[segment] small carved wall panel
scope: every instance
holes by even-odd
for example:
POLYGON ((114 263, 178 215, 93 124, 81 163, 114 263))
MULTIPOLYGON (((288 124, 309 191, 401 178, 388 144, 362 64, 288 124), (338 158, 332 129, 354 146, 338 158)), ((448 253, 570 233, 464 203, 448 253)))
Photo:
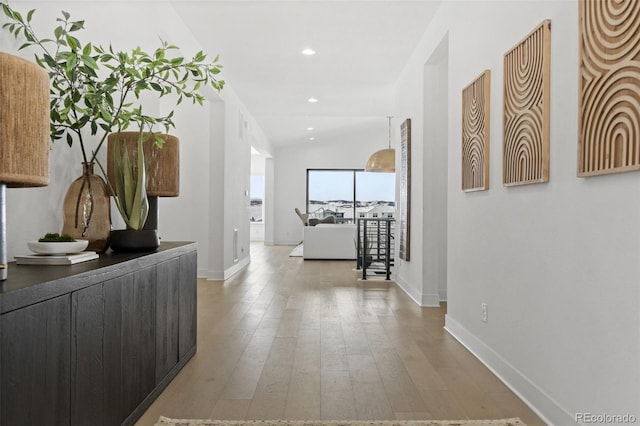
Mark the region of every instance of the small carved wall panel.
POLYGON ((550 106, 550 36, 551 22, 546 20, 504 56, 504 129, 503 152, 503 184, 509 186, 543 182, 547 182, 549 177, 549 128, 550 106))
POLYGON ((466 192, 485 190, 489 189, 489 163, 490 141, 490 70, 486 70, 462 91, 462 190, 466 192))
POLYGON ((589 176, 629 171, 640 170, 640 1, 634 0, 623 1, 581 0, 579 4, 580 50, 580 76, 578 176, 589 176))

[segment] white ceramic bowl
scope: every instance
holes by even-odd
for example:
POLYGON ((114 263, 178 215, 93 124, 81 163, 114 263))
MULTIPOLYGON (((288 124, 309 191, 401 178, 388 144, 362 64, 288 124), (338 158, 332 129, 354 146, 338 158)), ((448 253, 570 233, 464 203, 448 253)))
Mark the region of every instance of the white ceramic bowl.
POLYGON ((78 240, 74 242, 45 242, 33 241, 27 242, 28 248, 35 253, 49 255, 60 255, 83 252, 88 245, 88 240, 78 240))

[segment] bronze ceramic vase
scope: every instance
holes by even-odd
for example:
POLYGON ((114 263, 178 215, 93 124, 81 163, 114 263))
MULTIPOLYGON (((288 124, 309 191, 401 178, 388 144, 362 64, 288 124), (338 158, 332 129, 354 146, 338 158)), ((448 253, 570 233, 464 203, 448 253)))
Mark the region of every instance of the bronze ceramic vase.
POLYGON ((93 174, 93 163, 83 163, 83 174, 71 184, 65 196, 63 207, 64 219, 63 233, 67 233, 77 239, 84 239, 89 241, 88 250, 102 253, 108 249, 110 241, 111 222, 109 190, 104 180, 100 176, 93 174))

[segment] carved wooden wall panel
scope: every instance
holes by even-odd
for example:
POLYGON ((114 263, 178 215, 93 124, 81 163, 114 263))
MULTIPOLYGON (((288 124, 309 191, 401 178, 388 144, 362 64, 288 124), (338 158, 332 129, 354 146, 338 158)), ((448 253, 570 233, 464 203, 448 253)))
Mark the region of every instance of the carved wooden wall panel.
POLYGON ((503 152, 503 183, 507 186, 518 185, 548 181, 549 169, 549 123, 550 101, 550 21, 546 20, 510 51, 505 54, 504 61, 504 129, 503 152))
POLYGON ((597 0, 581 0, 579 4, 580 28, 580 96, 578 176, 588 176, 636 170, 640 170, 640 1, 632 0, 621 2, 597 0))
POLYGON ((468 192, 472 191, 485 190, 489 189, 489 163, 490 141, 490 70, 486 70, 462 91, 462 190, 468 192))

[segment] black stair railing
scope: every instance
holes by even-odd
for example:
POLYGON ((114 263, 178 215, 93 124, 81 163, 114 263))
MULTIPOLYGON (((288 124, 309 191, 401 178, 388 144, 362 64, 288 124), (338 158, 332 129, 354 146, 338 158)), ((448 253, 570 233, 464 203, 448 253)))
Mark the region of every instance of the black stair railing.
POLYGON ((362 279, 367 281, 367 276, 378 276, 384 274, 386 280, 390 280, 391 272, 391 267, 393 266, 394 250, 394 228, 395 220, 392 218, 358 218, 357 235, 357 269, 362 269, 362 279))

